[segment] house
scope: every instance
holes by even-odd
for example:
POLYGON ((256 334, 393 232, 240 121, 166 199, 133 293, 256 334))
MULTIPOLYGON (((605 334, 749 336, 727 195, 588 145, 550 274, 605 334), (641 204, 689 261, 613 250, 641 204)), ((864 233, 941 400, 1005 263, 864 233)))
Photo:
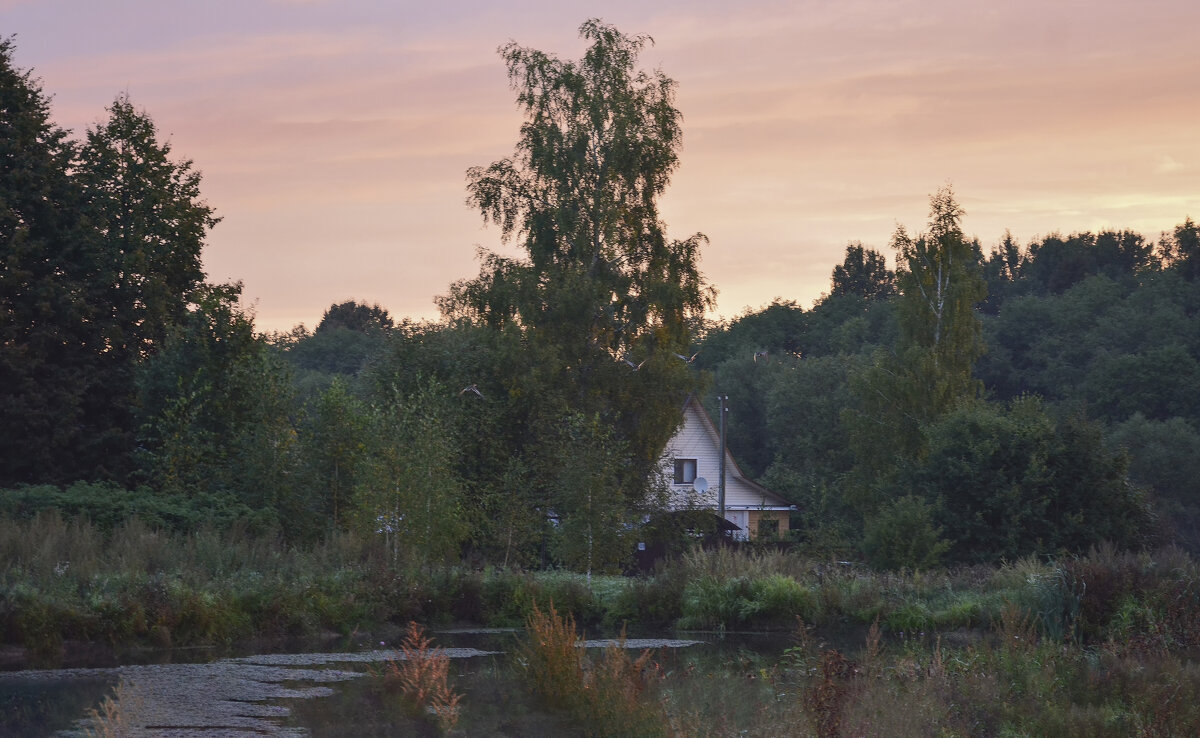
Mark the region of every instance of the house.
MULTIPOLYGON (((716 512, 718 507, 721 443, 719 431, 698 399, 690 396, 683 407, 683 422, 666 447, 662 472, 670 494, 668 505, 671 510, 706 509, 716 512)), ((789 512, 794 508, 783 498, 746 477, 726 449, 725 456, 725 519, 737 527, 732 536, 742 541, 763 536, 776 537, 789 531, 789 512)))

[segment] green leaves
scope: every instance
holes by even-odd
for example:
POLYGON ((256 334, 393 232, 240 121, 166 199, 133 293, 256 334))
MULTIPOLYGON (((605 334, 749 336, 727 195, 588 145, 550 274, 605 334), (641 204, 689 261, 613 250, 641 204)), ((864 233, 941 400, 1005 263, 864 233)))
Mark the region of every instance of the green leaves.
POLYGON ((13 42, 0 40, 0 265, 0 412, 6 420, 0 434, 0 484, 130 478, 134 435, 135 375, 142 359, 160 349, 171 327, 185 320, 191 293, 204 283, 200 255, 205 235, 218 220, 199 198, 200 177, 189 161, 171 162, 169 144, 159 144, 154 124, 146 114, 135 111, 127 96, 119 96, 109 109, 109 119, 88 131, 86 142, 76 146, 49 120, 47 99, 30 73, 13 67, 13 42))
MULTIPOLYGON (((701 320, 714 295, 697 268, 703 235, 669 241, 656 204, 678 162, 681 114, 674 106, 674 82, 662 73, 637 69, 638 56, 650 37, 627 35, 594 19, 579 28, 589 46, 580 60, 564 60, 511 42, 499 49, 525 120, 512 156, 467 171, 468 204, 478 209, 486 222, 498 226, 502 241, 515 241, 523 253, 519 259, 482 251, 479 277, 455 283, 438 303, 443 315, 457 323, 484 326, 519 346, 519 354, 493 356, 511 375, 502 374, 497 366, 482 366, 480 375, 466 380, 505 388, 502 405, 488 404, 505 430, 508 456, 521 458, 533 474, 532 486, 543 513, 555 504, 565 529, 573 529, 573 517, 593 528, 584 538, 599 542, 599 521, 643 502, 649 493, 662 450, 679 421, 683 397, 698 386, 698 377, 674 355, 687 353, 691 326, 701 320), (576 448, 585 460, 599 453, 616 471, 602 473, 603 493, 592 480, 562 475, 579 467, 561 456, 564 448, 576 448), (592 502, 575 504, 559 499, 564 490, 580 490, 592 502), (605 434, 584 433, 596 443, 571 441, 584 427, 605 427, 605 434), (618 506, 604 513, 596 505, 610 497, 618 506), (547 458, 558 458, 565 468, 546 466, 547 458)), ((600 565, 597 557, 559 548, 563 559, 579 566, 600 565)), ((496 478, 509 472, 492 465, 496 478)))
POLYGON ((467 534, 464 520, 462 486, 456 471, 458 448, 453 433, 451 393, 436 381, 429 381, 411 394, 395 393, 375 407, 370 417, 370 438, 364 453, 360 455, 356 473, 355 504, 358 529, 365 534, 378 534, 385 539, 395 562, 417 568, 439 563, 458 553, 458 546, 467 534))

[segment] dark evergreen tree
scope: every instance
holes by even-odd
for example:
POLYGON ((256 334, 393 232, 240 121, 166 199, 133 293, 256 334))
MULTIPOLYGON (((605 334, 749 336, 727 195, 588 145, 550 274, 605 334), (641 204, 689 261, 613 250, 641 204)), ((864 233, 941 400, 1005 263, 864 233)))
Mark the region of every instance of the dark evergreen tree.
POLYGON ((109 287, 115 277, 98 240, 85 222, 82 191, 68 174, 76 153, 65 132, 50 121, 48 100, 31 74, 14 66, 12 39, 0 40, 0 419, 0 486, 37 482, 63 482, 83 478, 121 478, 127 472, 129 381, 108 310, 109 287))
POLYGON ((172 161, 170 142, 160 142, 155 124, 146 113, 137 111, 126 94, 113 101, 107 121, 89 130, 76 167, 76 176, 86 192, 88 217, 102 243, 113 281, 109 284, 113 348, 134 362, 158 350, 170 327, 184 320, 192 293, 204 282, 201 253, 208 232, 218 221, 211 207, 200 199, 200 173, 193 170, 191 160, 172 161))

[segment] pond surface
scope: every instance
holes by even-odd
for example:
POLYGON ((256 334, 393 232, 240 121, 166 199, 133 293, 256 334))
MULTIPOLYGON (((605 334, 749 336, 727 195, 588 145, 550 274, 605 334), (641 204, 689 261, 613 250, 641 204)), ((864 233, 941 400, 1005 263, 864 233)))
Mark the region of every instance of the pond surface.
MULTIPOLYGON (((429 724, 406 717, 393 697, 382 692, 380 679, 373 675, 386 661, 403 657, 397 650, 388 647, 336 653, 288 653, 225 657, 186 663, 148 663, 95 667, 0 672, 0 736, 84 736, 90 711, 99 708, 105 697, 117 695, 126 736, 340 736, 437 735, 429 724)), ((514 681, 507 654, 518 641, 516 631, 450 631, 429 633, 451 658, 453 687, 464 695, 459 733, 466 735, 570 735, 579 731, 556 716, 541 713, 514 681)), ((659 654, 704 645, 706 640, 628 639, 625 647, 633 649, 657 648, 659 654)), ((612 640, 589 640, 586 647, 606 647, 612 640)), ((177 660, 179 652, 166 655, 177 660)))

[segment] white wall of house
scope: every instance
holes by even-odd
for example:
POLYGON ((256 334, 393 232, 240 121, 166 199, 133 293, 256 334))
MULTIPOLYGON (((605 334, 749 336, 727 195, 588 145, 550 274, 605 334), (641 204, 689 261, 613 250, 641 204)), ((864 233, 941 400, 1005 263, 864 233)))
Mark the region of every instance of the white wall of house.
MULTIPOLYGON (((688 507, 717 508, 720 468, 720 439, 718 431, 697 400, 689 400, 684 409, 684 421, 664 452, 663 475, 671 494, 670 505, 676 509, 688 507), (675 484, 676 460, 695 460, 695 475, 708 481, 708 490, 703 494, 698 493, 691 482, 675 484)), ((790 510, 790 505, 783 499, 745 478, 731 456, 726 454, 726 518, 745 530, 748 519, 747 510, 790 510)))

